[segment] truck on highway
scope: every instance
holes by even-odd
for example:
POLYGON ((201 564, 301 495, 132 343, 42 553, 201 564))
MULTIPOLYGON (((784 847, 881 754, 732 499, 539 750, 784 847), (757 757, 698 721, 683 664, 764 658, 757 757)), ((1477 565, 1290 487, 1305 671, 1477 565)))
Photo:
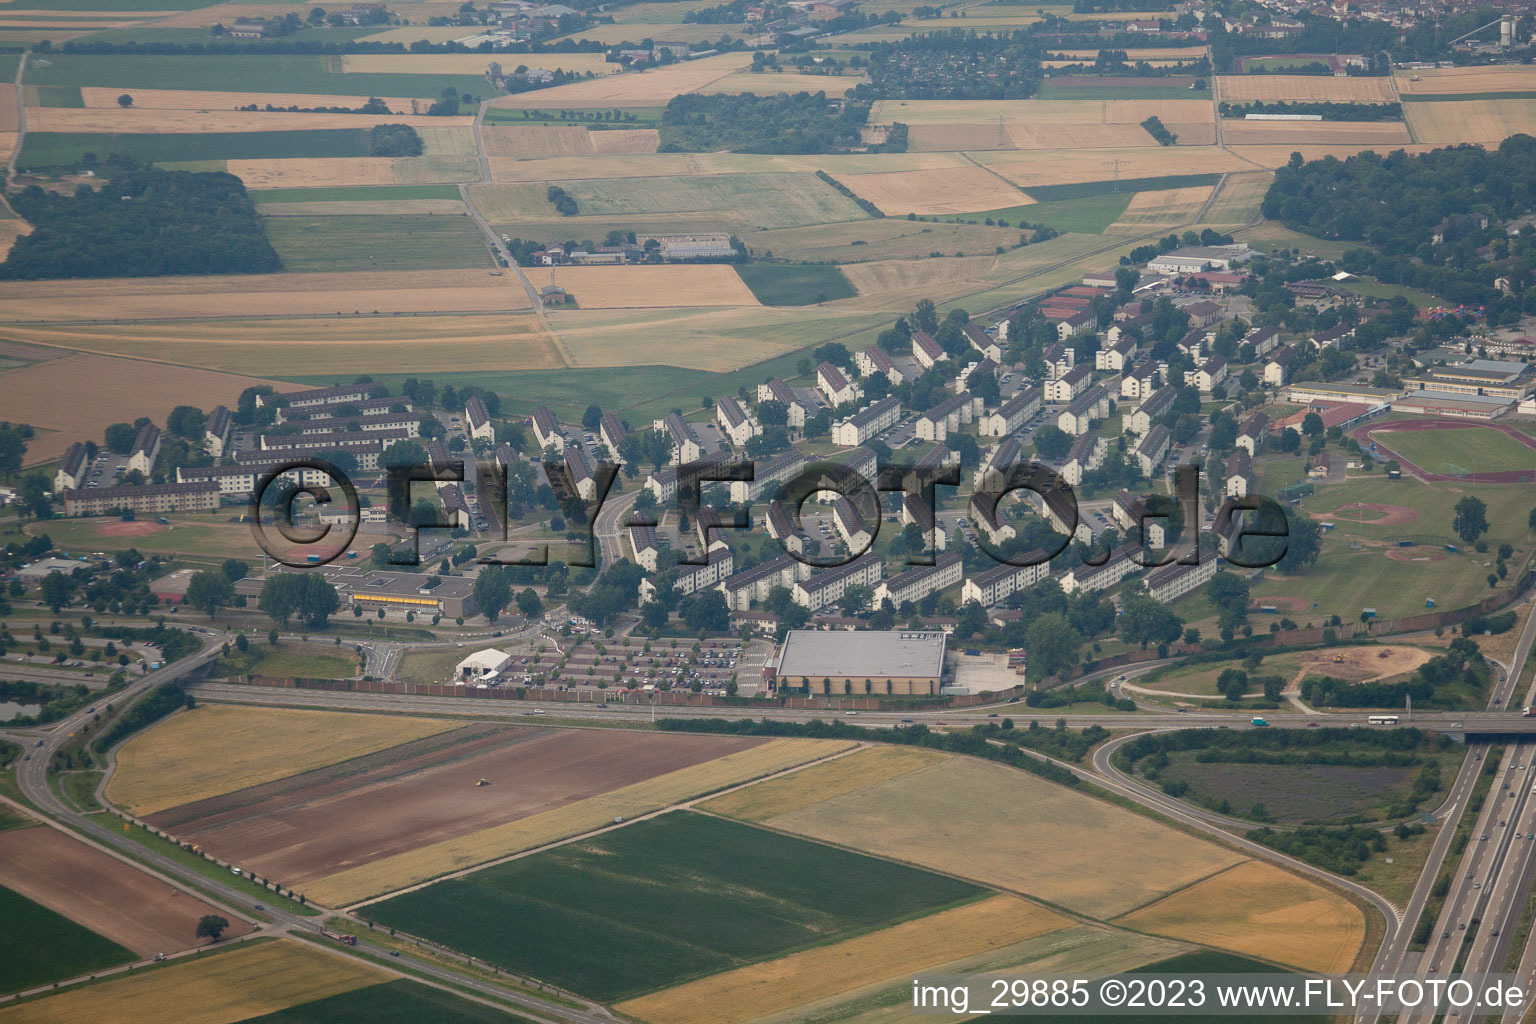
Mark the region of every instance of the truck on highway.
POLYGON ((357 940, 356 936, 334 932, 323 927, 319 930, 322 936, 329 938, 348 945, 357 945, 357 940))
POLYGON ((1536 713, 1536 709, 1529 705, 1522 707, 1522 717, 1533 717, 1536 713))
POLYGON ((1256 727, 1267 727, 1269 723, 1263 717, 1254 717, 1251 724, 1256 727))

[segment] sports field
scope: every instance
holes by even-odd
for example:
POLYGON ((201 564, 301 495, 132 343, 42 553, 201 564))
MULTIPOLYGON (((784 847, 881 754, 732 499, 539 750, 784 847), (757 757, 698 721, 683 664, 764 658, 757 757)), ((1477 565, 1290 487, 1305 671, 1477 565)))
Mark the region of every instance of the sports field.
POLYGON ((105 792, 110 802, 140 816, 312 770, 398 744, 455 728, 457 724, 447 720, 224 705, 201 706, 167 720, 128 741, 117 753, 117 769, 105 792))
MULTIPOLYGON (((164 883, 56 828, 39 826, 0 833, 0 886, 70 919, 105 939, 142 957, 188 948, 204 942, 194 936, 200 916, 217 912, 217 907, 167 887, 164 883)), ((252 930, 249 923, 233 917, 227 935, 234 938, 252 930)))
POLYGON ((0 993, 7 993, 73 977, 134 960, 134 952, 31 900, 4 886, 0 886, 0 918, 6 922, 0 930, 0 993))
POLYGON ((733 1024, 782 1012, 874 985, 903 980, 911 973, 967 957, 983 955, 1069 926, 1068 919, 1013 897, 997 896, 839 942, 715 975, 616 1005, 616 1011, 640 1020, 682 1024, 733 1024))
POLYGON ((838 753, 848 747, 846 743, 828 740, 780 739, 679 769, 523 818, 424 846, 329 875, 307 886, 307 895, 325 905, 340 906, 421 883, 441 875, 609 826, 617 816, 630 820, 696 797, 838 753))
POLYGON ((963 757, 952 757, 933 765, 766 820, 772 827, 961 876, 1050 902, 1095 917, 1122 913, 1242 860, 1240 855, 1135 814, 1011 768, 963 757), (1108 835, 1136 854, 1136 871, 1107 873, 1084 869, 1082 854, 1108 835), (1027 816, 1008 810, 1029 807, 1027 816), (955 801, 955 793, 966 793, 966 801, 955 801))
POLYGON ((1488 472, 1530 468, 1536 459, 1536 450, 1500 430, 1485 427, 1419 430, 1380 430, 1371 432, 1372 438, 1429 473, 1488 472))
POLYGON ((1194 941, 1310 971, 1338 974, 1350 968, 1365 938, 1365 920, 1360 910, 1341 896, 1272 865, 1256 861, 1247 861, 1117 920, 1121 925, 1173 938, 1194 941))
POLYGON ((42 999, 0 1009, 0 1024, 158 1024, 172 1018, 167 1009, 174 1008, 174 1020, 181 1024, 230 1024, 386 981, 391 976, 351 958, 344 958, 307 943, 284 940, 234 946, 219 954, 79 987, 42 999))
POLYGON ((604 1001, 620 999, 852 935, 969 900, 981 894, 976 887, 930 873, 704 815, 676 812, 390 899, 368 909, 372 920, 444 943, 489 962, 604 1001), (506 942, 509 927, 515 927, 518 942, 506 942))

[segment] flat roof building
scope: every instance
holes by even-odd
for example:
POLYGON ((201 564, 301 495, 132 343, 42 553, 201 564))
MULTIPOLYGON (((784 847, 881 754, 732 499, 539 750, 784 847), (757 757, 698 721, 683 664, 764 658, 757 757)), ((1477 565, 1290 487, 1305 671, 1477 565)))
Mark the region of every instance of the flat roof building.
POLYGON ((831 631, 793 630, 788 633, 773 662, 777 686, 813 694, 938 695, 943 672, 947 636, 941 631, 887 630, 831 631))

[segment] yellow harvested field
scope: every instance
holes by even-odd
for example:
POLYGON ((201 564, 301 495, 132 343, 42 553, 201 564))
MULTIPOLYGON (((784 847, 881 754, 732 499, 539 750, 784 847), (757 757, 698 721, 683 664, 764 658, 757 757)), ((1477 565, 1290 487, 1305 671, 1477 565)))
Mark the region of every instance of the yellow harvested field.
MULTIPOLYGON (((1316 160, 1331 156, 1342 160, 1374 147, 1358 145, 1246 145, 1242 146, 1229 146, 1229 152, 1252 165, 1264 169, 1273 169, 1284 165, 1293 153, 1299 152, 1304 160, 1316 160)), ((1436 147, 1422 142, 1417 144, 1394 146, 1393 150, 1401 149, 1411 155, 1427 152, 1436 147)))
POLYGON ((481 129, 487 152, 490 157, 509 157, 521 160, 550 157, 626 154, 654 154, 659 146, 659 132, 654 129, 618 129, 591 131, 583 127, 569 126, 488 126, 481 129))
MULTIPOLYGON (((434 315, 429 313, 396 317, 288 318, 131 324, 53 325, 6 328, 7 337, 43 345, 132 357, 127 362, 135 376, 153 371, 155 362, 249 374, 345 374, 363 363, 379 372, 411 373, 430 372, 445 365, 472 365, 485 370, 555 369, 566 364, 553 338, 533 315, 434 315)), ((230 377, 246 386, 259 382, 246 377, 230 377)))
POLYGON ((1386 103, 1398 100, 1391 83, 1387 77, 1340 77, 1309 75, 1254 74, 1250 75, 1217 76, 1215 80, 1218 100, 1228 102, 1274 101, 1301 101, 1347 103, 1386 103))
POLYGON ((394 975, 312 945, 290 939, 273 942, 243 943, 218 954, 76 988, 0 1011, 0 1024, 215 1024, 228 1024, 392 980, 394 975))
MULTIPOLYGON (((398 74, 485 75, 490 62, 506 55, 464 54, 350 54, 342 57, 342 70, 347 73, 398 74)), ((607 62, 603 53, 552 53, 519 56, 514 59, 499 59, 507 73, 520 64, 527 64, 532 67, 582 74, 589 72, 599 75, 612 74, 621 70, 621 65, 607 62)), ((379 38, 371 35, 370 41, 379 38)))
POLYGON ((1218 148, 1157 146, 1134 149, 1098 150, 1081 153, 1058 151, 979 153, 975 158, 981 164, 1026 191, 1033 186, 1109 180, 1117 174, 1122 179, 1188 174, 1194 167, 1205 173, 1257 170, 1276 165, 1260 165, 1218 148))
POLYGON ((1497 92, 1536 92, 1536 65, 1499 65, 1446 68, 1399 73, 1394 80, 1399 94, 1469 94, 1497 92))
MULTIPOLYGON (((751 60, 750 53, 733 52, 653 69, 563 85, 500 97, 492 101, 491 106, 506 108, 558 109, 589 107, 647 107, 664 106, 676 96, 698 90, 745 67, 751 60)), ((657 38, 671 38, 664 33, 657 38)), ((626 31, 633 27, 623 26, 626 31)))
POLYGON ((1095 918, 1121 914, 1245 859, 1238 853, 1174 830, 1140 815, 1005 766, 964 757, 952 757, 936 765, 769 820, 773 827, 1038 897, 1095 918), (1109 873, 1101 872, 1084 852, 1102 846, 1105 836, 1114 836, 1117 847, 1134 852, 1134 869, 1109 873))
POLYGON ((305 890, 310 899, 327 906, 341 906, 404 888, 464 868, 602 828, 619 816, 630 819, 706 794, 847 750, 851 743, 836 740, 774 739, 768 743, 666 774, 557 809, 369 863, 311 882, 305 890))
POLYGON ((1203 223, 1226 226, 1246 224, 1255 220, 1260 216, 1260 205, 1274 177, 1273 172, 1257 171, 1246 173, 1229 174, 1220 185, 1216 197, 1207 211, 1203 223))
POLYGON ((1067 927, 1069 919, 1014 897, 1000 895, 832 944, 727 972, 617 1004, 614 1009, 629 1017, 666 1024, 734 1024, 881 982, 893 982, 932 965, 1004 947, 1067 927))
POLYGON ((1203 205, 1211 198, 1213 186, 1197 186, 1172 190, 1139 192, 1134 195, 1121 217, 1106 229, 1106 233, 1140 235, 1151 231, 1183 226, 1194 221, 1203 205))
MULTIPOLYGON (((243 389, 260 384, 272 385, 279 392, 299 390, 302 386, 231 373, 162 365, 150 362, 101 355, 75 354, 0 372, 0 408, 16 422, 30 423, 39 433, 28 445, 27 465, 36 465, 59 457, 73 440, 102 437, 105 426, 146 416, 163 423, 166 415, 192 395, 208 405, 236 403, 243 389), (60 402, 59 395, 69 395, 69 402, 60 402)), ((20 341, 22 334, 7 330, 7 337, 20 341)))
POLYGON ((1069 124, 1029 125, 1016 123, 990 124, 929 124, 912 126, 909 131, 909 147, 915 151, 957 151, 1120 148, 1159 144, 1138 124, 1069 124))
POLYGON ((1165 124, 1209 122, 1215 114, 1212 104, 1205 100, 1027 100, 880 100, 873 105, 869 119, 872 124, 906 123, 910 126, 925 124, 947 125, 968 123, 1046 125, 1139 124, 1151 116, 1158 116, 1165 124))
POLYGON ((101 108, 32 107, 28 114, 28 130, 51 132, 154 133, 217 133, 354 129, 362 130, 381 123, 406 123, 422 131, 442 131, 448 125, 461 125, 464 133, 469 134, 473 118, 445 118, 394 114, 371 115, 148 108, 113 109, 101 108))
POLYGON ((0 220, 0 261, 4 260, 8 255, 16 239, 21 236, 30 233, 32 229, 30 224, 20 219, 9 218, 0 220))
POLYGON ((360 157, 345 159, 319 158, 270 158, 226 161, 227 170, 243 180, 248 189, 367 185, 451 183, 474 181, 478 176, 477 163, 472 159, 360 157))
POLYGON ((448 43, 471 34, 475 31, 462 26, 452 25, 431 26, 422 24, 388 29, 384 31, 370 34, 366 37, 370 43, 401 43, 407 45, 419 41, 425 41, 438 44, 448 43))
POLYGON ((1032 202, 1028 196, 984 168, 972 166, 950 169, 839 175, 838 180, 858 196, 873 203, 887 216, 911 213, 923 215, 960 214, 1017 206, 1032 202))
POLYGON ((1404 110, 1416 140, 1421 144, 1447 145, 1468 142, 1495 145, 1511 135, 1536 132, 1536 97, 1526 99, 1471 100, 1405 103, 1404 110))
POLYGON ((759 306, 759 302, 732 267, 724 264, 678 265, 649 266, 541 267, 529 268, 524 272, 536 289, 559 284, 582 308, 633 308, 699 306, 759 306))
POLYGON ((997 260, 992 256, 917 260, 881 260, 842 267, 845 276, 855 287, 861 296, 884 296, 891 293, 904 293, 921 287, 978 280, 995 267, 997 260))
POLYGON ((693 91, 704 95, 753 93, 760 95, 783 93, 824 93, 829 97, 845 96, 861 79, 857 77, 788 73, 754 73, 750 71, 740 71, 716 80, 693 91))
POLYGON ((597 179, 732 174, 807 173, 823 170, 830 174, 889 172, 940 168, 965 168, 971 164, 963 155, 947 153, 766 155, 719 153, 658 153, 632 156, 555 157, 539 160, 491 159, 493 176, 497 183, 540 183, 563 180, 597 179))
POLYGON ((748 821, 759 822, 917 770, 942 761, 945 755, 924 749, 876 745, 860 751, 744 788, 701 804, 698 809, 748 821))
POLYGON ((450 720, 227 705, 203 705, 173 717, 126 742, 117 755, 117 767, 105 792, 111 803, 140 816, 294 775, 459 727, 450 720))
MULTIPOLYGON (((354 95, 271 92, 209 91, 151 89, 134 89, 132 94, 134 99, 133 110, 150 109, 221 111, 235 112, 237 108, 254 103, 263 106, 269 104, 280 107, 358 107, 365 101, 354 95)), ((108 108, 119 112, 117 97, 122 95, 123 89, 85 86, 80 89, 86 108, 108 108)), ((409 98, 383 97, 393 113, 411 114, 413 100, 409 98)), ((448 123, 470 122, 472 117, 448 119, 448 123)), ((427 105, 416 99, 423 112, 427 105)))
MULTIPOLYGON (((1223 141, 1229 145, 1271 145, 1348 144, 1366 147, 1395 147, 1412 143, 1407 125, 1397 121, 1367 122, 1287 122, 1230 120, 1223 125, 1223 141)), ((1419 104, 1419 106, 1432 106, 1436 104, 1419 104)), ((1463 104, 1444 104, 1459 107, 1463 104)))
POLYGON ((514 311, 529 308, 528 296, 513 275, 494 276, 488 271, 434 270, 338 272, 0 283, 0 321, 67 321, 234 317, 278 315, 348 315, 357 313, 514 311))
POLYGON ((1271 864, 1247 861, 1119 919, 1115 922, 1140 931, 1215 946, 1307 971, 1339 973, 1349 970, 1365 938, 1365 921, 1360 909, 1343 897, 1271 864))

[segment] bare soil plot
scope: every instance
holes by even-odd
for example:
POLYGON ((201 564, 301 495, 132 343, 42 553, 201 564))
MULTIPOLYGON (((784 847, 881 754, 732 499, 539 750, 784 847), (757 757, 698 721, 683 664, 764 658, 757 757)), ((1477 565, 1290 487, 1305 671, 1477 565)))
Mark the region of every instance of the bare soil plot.
POLYGON ((141 816, 307 771, 459 727, 448 720, 210 704, 172 717, 129 741, 118 751, 117 768, 105 792, 110 802, 141 816))
MULTIPOLYGON (((473 365, 481 369, 519 370, 561 367, 565 363, 550 333, 531 315, 408 314, 397 317, 351 317, 233 320, 6 328, 11 336, 79 350, 121 354, 145 360, 245 373, 298 375, 354 373, 364 363, 377 373, 428 373, 448 365, 473 365)), ((135 365, 135 374, 154 372, 153 363, 135 365)), ((261 381, 234 377, 245 386, 261 381)), ((283 384, 279 390, 291 390, 298 386, 283 384)))
MULTIPOLYGON (((368 115, 337 113, 249 112, 226 110, 200 110, 155 108, 31 107, 28 114, 28 129, 32 131, 60 132, 149 133, 235 133, 298 130, 354 129, 363 130, 382 123, 405 123, 422 130, 443 130, 445 119, 421 115, 399 114, 368 115)), ((452 118, 450 123, 461 124, 466 134, 473 118, 452 118)))
POLYGON ((1219 76, 1215 79, 1218 100, 1229 102, 1274 101, 1295 101, 1353 103, 1393 102, 1397 100, 1391 81, 1385 77, 1333 77, 1329 76, 1257 74, 1253 75, 1219 76))
MULTIPOLYGON (((0 884, 144 956, 184 949, 204 942, 194 937, 200 916, 217 912, 215 907, 173 888, 53 827, 39 826, 0 832, 0 884)), ((248 923, 235 917, 225 934, 232 938, 252 931, 248 923)))
POLYGON ((1536 99, 1519 99, 1470 100, 1439 102, 1420 102, 1404 104, 1405 115, 1417 141, 1422 144, 1449 144, 1476 142, 1493 145, 1512 135, 1536 131, 1536 99))
POLYGON ((1536 67, 1528 65, 1484 66, 1444 68, 1400 73, 1394 80, 1398 92, 1405 95, 1416 94, 1472 94, 1502 92, 1536 92, 1536 67))
POLYGON ((1435 652, 1413 647, 1390 645, 1342 648, 1301 654, 1298 659, 1307 671, 1355 682, 1373 681, 1410 672, 1429 661, 1435 652))
POLYGON ((769 820, 771 826, 1042 898, 1093 917, 1122 913, 1245 859, 1241 855, 1109 804, 1007 767, 963 757, 952 757, 941 763, 769 820), (1099 847, 1111 835, 1122 849, 1135 850, 1134 865, 1106 877, 1083 852, 1099 847))
POLYGON ((118 279, 0 283, 0 321, 113 320, 348 314, 359 312, 483 312, 528 309, 528 296, 513 277, 472 270, 410 271, 406 272, 379 271, 118 279))
POLYGON ((887 215, 917 214, 922 215, 959 214, 1023 205, 1031 200, 999 177, 980 167, 926 171, 914 171, 840 175, 840 182, 860 197, 872 202, 887 215))
POLYGON ((941 762, 945 756, 932 750, 876 745, 857 752, 744 788, 701 804, 700 810, 754 822, 760 822, 941 762))
POLYGON ((1183 225, 1192 222, 1211 195, 1213 186, 1196 186, 1187 188, 1136 193, 1118 220, 1105 229, 1107 234, 1144 234, 1150 231, 1183 225))
POLYGON ((824 93, 830 98, 845 96, 860 81, 860 77, 786 73, 756 73, 749 71, 740 71, 708 83, 692 91, 702 95, 754 93, 760 95, 783 93, 824 93))
MULTIPOLYGON (((485 75, 495 55, 463 54, 350 54, 342 57, 342 70, 347 73, 468 75, 485 75)), ((603 53, 552 53, 520 56, 514 61, 506 60, 500 61, 508 72, 518 64, 525 63, 532 67, 582 74, 589 72, 599 75, 612 74, 621 70, 621 64, 607 62, 603 53)))
POLYGON ((1066 927, 1069 919, 1010 896, 994 897, 789 956, 725 972, 617 1004, 614 1008, 626 1016, 669 1024, 731 1024, 782 1011, 881 982, 893 981, 943 962, 999 949, 1066 927))
POLYGON ((681 265, 593 267, 535 267, 524 271, 536 289, 552 284, 563 287, 582 308, 631 308, 685 306, 756 306, 760 304, 731 266, 727 265, 681 265))
MULTIPOLYGON (((724 54, 638 72, 574 83, 500 97, 491 102, 494 107, 511 108, 559 109, 589 107, 647 107, 664 106, 675 96, 695 91, 748 65, 752 57, 745 52, 724 54)), ((623 26, 620 35, 629 39, 634 26, 623 26)), ((677 34, 664 31, 654 38, 672 38, 677 34)), ((719 26, 701 26, 712 30, 718 35, 719 26)), ((594 38, 592 32, 585 32, 583 37, 594 38)))
POLYGON ((602 154, 654 154, 659 146, 659 132, 654 129, 617 129, 593 131, 577 126, 486 126, 481 129, 488 156, 526 159, 559 156, 586 156, 602 154))
POLYGON ((0 133, 13 133, 19 131, 17 98, 15 86, 7 83, 0 86, 0 133))
POLYGON ((29 466, 57 459, 74 440, 101 437, 106 426, 115 422, 130 422, 142 415, 163 423, 166 415, 193 395, 208 406, 236 403, 244 388, 267 383, 280 392, 298 390, 299 386, 270 380, 98 355, 73 355, 0 373, 0 405, 14 421, 31 423, 40 433, 28 446, 29 466))
POLYGON ((607 826, 616 817, 633 818, 708 793, 838 753, 850 745, 843 741, 775 738, 768 742, 530 816, 384 858, 322 878, 306 886, 305 893, 324 905, 339 906, 400 889, 456 870, 607 826))
POLYGON ((81 986, 42 999, 0 1009, 0 1022, 7 1024, 162 1024, 173 1019, 178 1024, 230 1024, 390 980, 393 976, 353 958, 340 956, 310 943, 282 940, 255 944, 245 943, 216 955, 173 964, 159 970, 125 975, 98 984, 81 986))
MULTIPOLYGON (((156 109, 222 111, 234 112, 240 107, 254 103, 260 106, 336 107, 353 108, 362 105, 358 96, 349 95, 252 91, 248 92, 151 89, 134 89, 132 93, 134 100, 133 109, 156 109)), ((81 92, 85 107, 120 110, 117 100, 124 90, 115 88, 83 86, 81 92)), ((382 97, 394 114, 412 114, 418 106, 424 114, 426 105, 419 100, 397 97, 382 97)))
POLYGON ((267 785, 171 809, 152 818, 153 823, 220 856, 292 885, 559 808, 612 790, 760 745, 761 739, 595 730, 555 731, 473 726, 403 745, 267 785))
POLYGON ((1223 140, 1230 145, 1272 145, 1353 144, 1363 146, 1399 146, 1412 142, 1407 125, 1396 121, 1370 122, 1283 122, 1229 121, 1223 128, 1223 140))
POLYGON ((1365 922, 1361 911, 1344 897, 1272 865, 1256 861, 1245 862, 1117 920, 1119 924, 1142 931, 1219 947, 1305 970, 1334 974, 1349 969, 1365 937, 1365 922))

